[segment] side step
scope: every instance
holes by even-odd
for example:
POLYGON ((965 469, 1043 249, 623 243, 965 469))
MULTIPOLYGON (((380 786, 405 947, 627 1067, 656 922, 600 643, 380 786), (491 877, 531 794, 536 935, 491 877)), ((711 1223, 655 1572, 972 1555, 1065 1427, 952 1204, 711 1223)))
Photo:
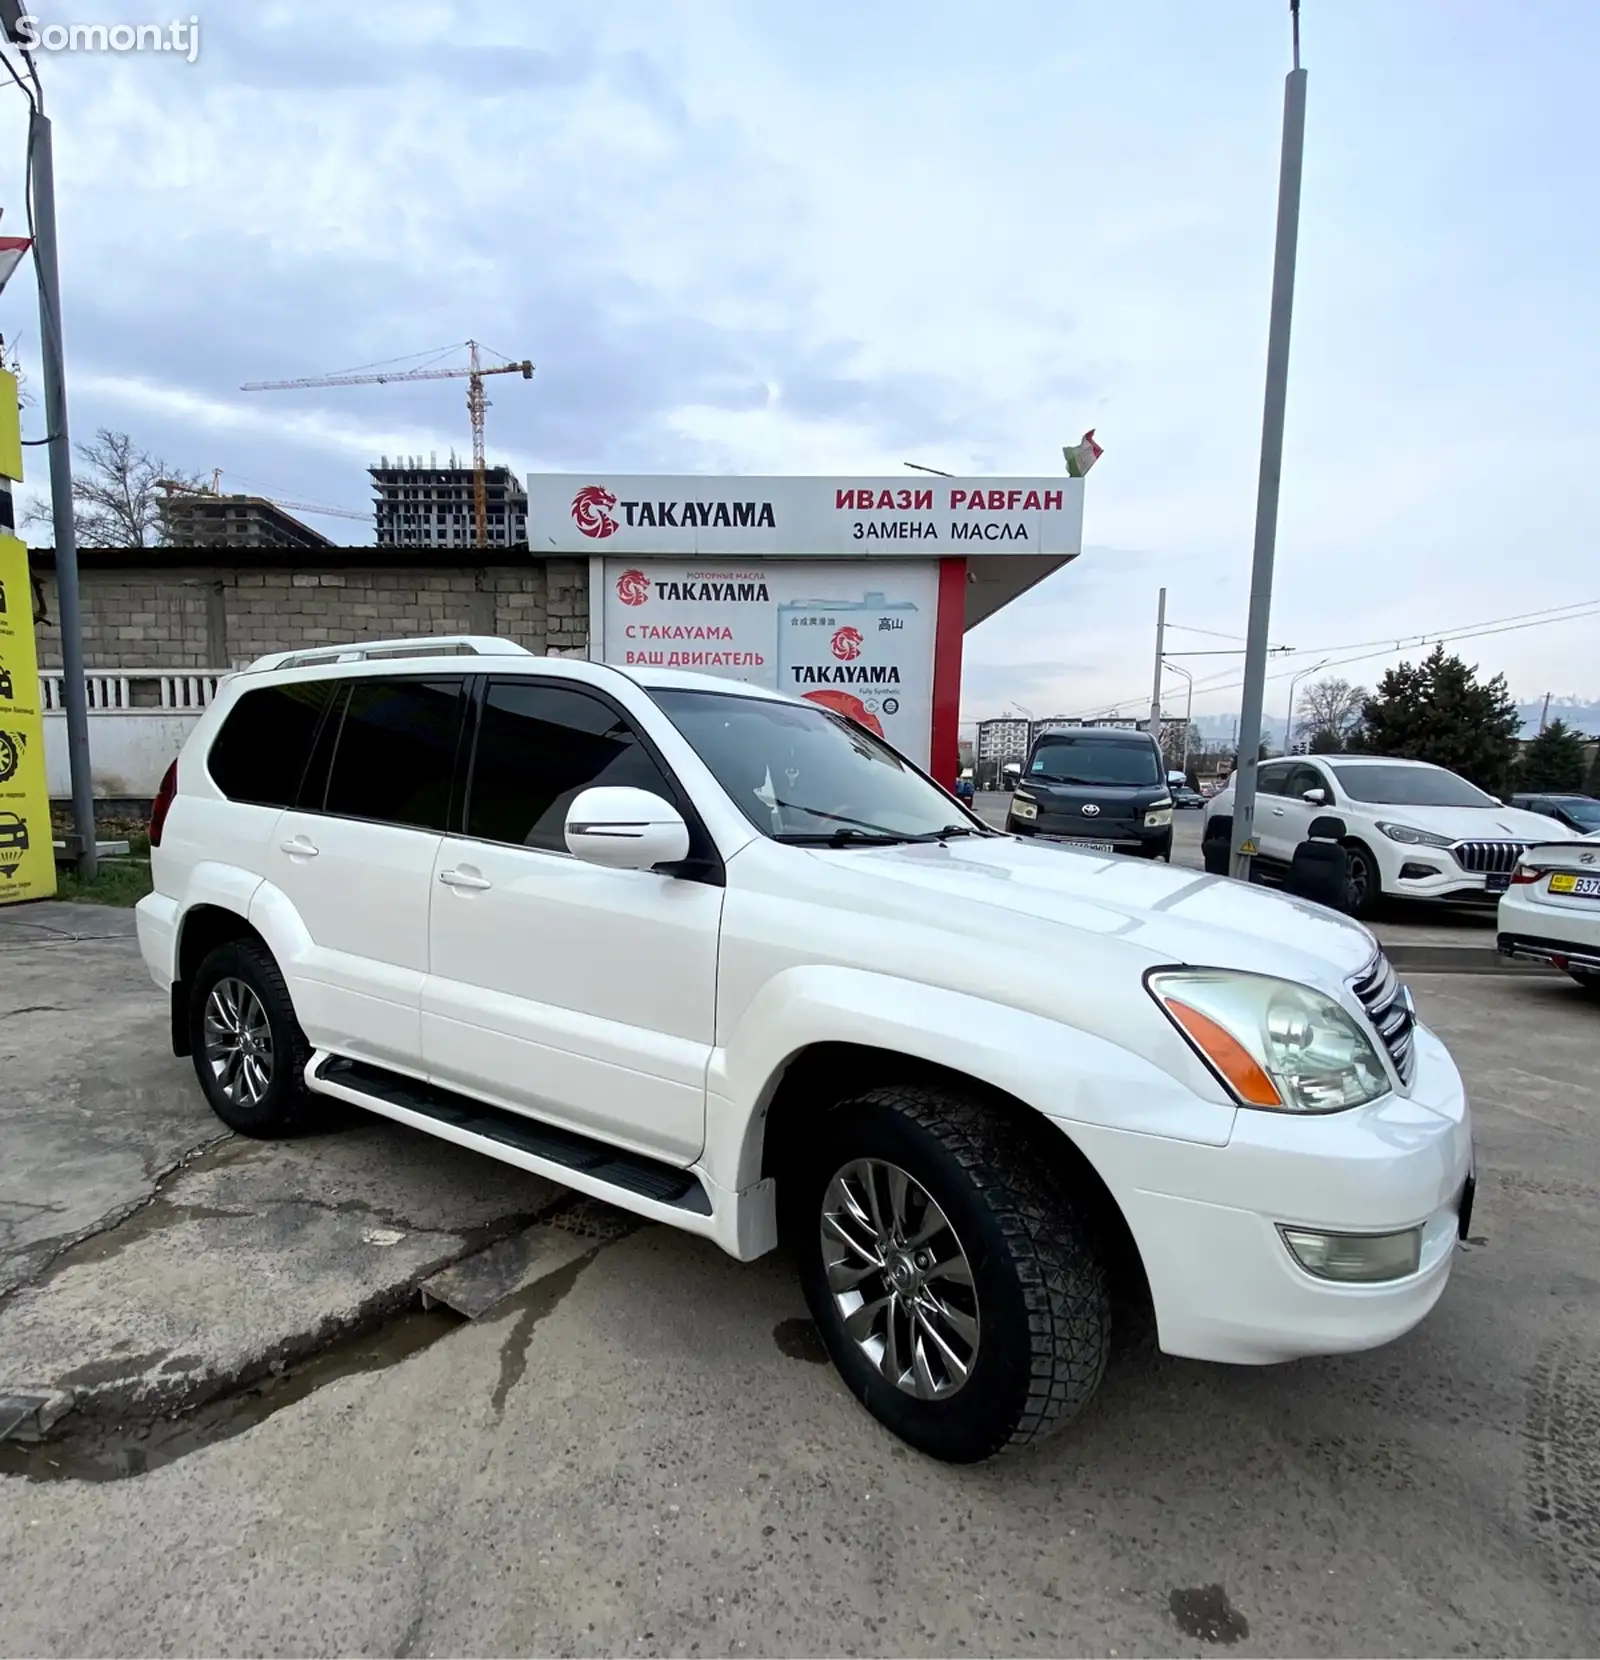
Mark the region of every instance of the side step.
POLYGON ((310 1087, 498 1158, 646 1214, 678 1211, 677 1226, 692 1225, 688 1219, 713 1215, 709 1196, 694 1173, 361 1061, 325 1056, 313 1060, 306 1077, 310 1087))

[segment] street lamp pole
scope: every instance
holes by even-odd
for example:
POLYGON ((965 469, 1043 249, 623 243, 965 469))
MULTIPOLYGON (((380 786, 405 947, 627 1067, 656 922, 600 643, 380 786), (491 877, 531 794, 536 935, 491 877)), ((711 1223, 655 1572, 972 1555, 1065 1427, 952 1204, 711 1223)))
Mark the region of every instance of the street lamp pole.
MULTIPOLYGON (((97 873, 97 839, 91 774, 69 433, 65 386, 51 125, 44 113, 36 75, 30 101, 29 159, 30 223, 39 296, 41 355, 51 492, 66 731, 78 873, 88 880, 97 873)), ((0 0, 0 30, 10 43, 25 47, 20 0, 0 0)))
POLYGON ((1164 652, 1167 590, 1164 586, 1159 592, 1156 630, 1155 659, 1149 721, 1149 731, 1159 744, 1161 721, 1161 681, 1164 652))
POLYGON ((1248 616, 1230 874, 1247 881, 1256 847, 1253 833, 1278 513, 1305 127, 1306 74, 1299 61, 1299 0, 1290 0, 1294 64, 1286 79, 1274 269, 1269 321, 1266 379, 1251 589, 1248 616))
POLYGON ((1290 678, 1288 714, 1286 718, 1284 749, 1286 754, 1290 753, 1293 725, 1294 704, 1297 686, 1301 680, 1326 666, 1328 660, 1324 660, 1297 672, 1290 678))
POLYGON ((1186 680, 1187 686, 1186 703, 1181 768, 1187 779, 1187 766, 1192 726, 1192 705, 1194 682, 1193 673, 1168 660, 1165 667, 1179 674, 1186 680))

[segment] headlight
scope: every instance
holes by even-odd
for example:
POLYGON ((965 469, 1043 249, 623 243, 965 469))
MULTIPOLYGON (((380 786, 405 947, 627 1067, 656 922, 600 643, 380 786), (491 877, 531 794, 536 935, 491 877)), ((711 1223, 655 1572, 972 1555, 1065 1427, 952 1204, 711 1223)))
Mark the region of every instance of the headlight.
POLYGON ((1171 824, 1173 815, 1173 808, 1170 801, 1166 803, 1159 803, 1145 811, 1143 821, 1145 828, 1158 828, 1171 824))
POLYGON ((1449 848, 1454 844, 1451 838, 1401 824, 1379 821, 1376 827, 1391 840, 1402 844, 1440 848, 1449 848))
POLYGON ((1015 818, 1027 820, 1036 818, 1038 813, 1037 804, 1030 798, 1018 795, 1013 797, 1011 812, 1015 818))
POLYGON ((1165 970, 1147 976, 1147 986, 1170 1018, 1242 1106, 1318 1114, 1361 1106, 1390 1092, 1393 1087, 1370 1038, 1337 1001, 1313 989, 1279 979, 1229 970, 1165 970))

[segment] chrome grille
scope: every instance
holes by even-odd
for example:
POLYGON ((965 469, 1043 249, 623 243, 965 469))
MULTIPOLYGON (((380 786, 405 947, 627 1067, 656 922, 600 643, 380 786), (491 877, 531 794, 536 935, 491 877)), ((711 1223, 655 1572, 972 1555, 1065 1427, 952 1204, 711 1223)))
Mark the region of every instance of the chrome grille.
POLYGON ((1385 954, 1381 950, 1363 973, 1351 982, 1353 990, 1386 1048, 1403 1083, 1410 1085, 1415 1072, 1415 1018, 1410 999, 1385 954))
POLYGON ((1531 841, 1492 840, 1488 841, 1465 841, 1454 844, 1450 851, 1463 870, 1475 873, 1509 874, 1514 869, 1524 849, 1537 844, 1531 841))

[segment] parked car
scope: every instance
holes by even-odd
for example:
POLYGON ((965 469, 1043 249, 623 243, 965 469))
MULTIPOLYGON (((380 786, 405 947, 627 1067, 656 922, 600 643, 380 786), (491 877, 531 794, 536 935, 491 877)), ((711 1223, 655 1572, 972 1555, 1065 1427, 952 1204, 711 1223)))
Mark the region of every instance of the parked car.
POLYGON ((1174 806, 1176 810, 1188 810, 1203 809, 1206 803, 1206 798, 1196 790, 1182 786, 1173 789, 1171 793, 1174 806))
POLYGON ((1514 794, 1509 798, 1511 806, 1554 819, 1580 836, 1600 831, 1600 800, 1586 794, 1514 794))
POLYGON ((1590 991, 1600 996, 1600 832, 1581 838, 1532 846, 1522 853, 1508 889, 1499 902, 1497 945, 1503 956, 1548 961, 1569 974, 1590 991))
MULTIPOLYGON (((1506 805, 1446 769, 1418 761, 1372 756, 1339 755, 1280 759, 1259 763, 1254 828, 1261 867, 1282 875, 1315 816, 1330 814, 1344 820, 1350 876, 1349 901, 1353 915, 1368 916, 1384 899, 1481 900, 1504 893, 1522 850, 1551 836, 1550 820, 1506 805)), ((1233 812, 1234 780, 1207 804, 1206 825, 1233 812)))
POLYGON ((1271 894, 993 832, 885 743, 819 706, 714 677, 535 657, 506 641, 452 639, 327 648, 266 657, 223 684, 163 781, 150 821, 154 891, 136 911, 143 960, 170 1001, 172 1038, 222 1122, 246 1136, 287 1135, 342 1102, 480 1152, 756 1259, 787 1233, 821 1338, 850 1388, 888 1428, 936 1457, 964 1462, 1036 1440, 1091 1399, 1105 1368, 1118 1273, 1147 1288, 1164 1350, 1205 1360, 1259 1363, 1377 1346, 1415 1326, 1441 1295, 1474 1195, 1470 1114, 1460 1077, 1364 926, 1271 894))
POLYGON ((975 789, 973 776, 969 773, 964 773, 956 780, 955 791, 957 798, 965 802, 970 802, 974 799, 975 789))
POLYGON ((1036 737, 1008 811, 1006 830, 1022 836, 1052 836, 1088 852, 1133 854, 1154 859, 1171 857, 1173 804, 1159 748, 1150 734, 1118 728, 1080 727, 1044 732, 1036 737))

